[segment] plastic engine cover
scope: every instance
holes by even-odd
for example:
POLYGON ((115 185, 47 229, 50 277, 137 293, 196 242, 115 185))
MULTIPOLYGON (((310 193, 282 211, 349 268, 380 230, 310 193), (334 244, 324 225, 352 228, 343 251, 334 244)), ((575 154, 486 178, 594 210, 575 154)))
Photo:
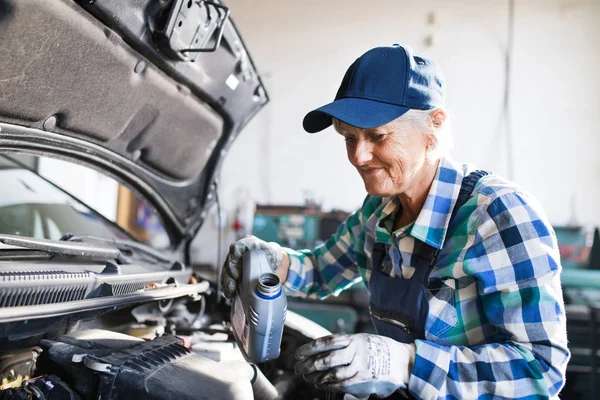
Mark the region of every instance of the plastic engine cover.
POLYGON ((58 368, 71 376, 60 376, 65 380, 85 399, 188 399, 253 399, 252 387, 249 380, 235 375, 230 369, 216 362, 192 353, 181 344, 182 340, 170 335, 164 335, 148 342, 130 336, 102 330, 90 330, 60 337, 54 340, 42 340, 42 347, 46 350, 41 354, 44 359, 40 368, 54 369, 58 368))

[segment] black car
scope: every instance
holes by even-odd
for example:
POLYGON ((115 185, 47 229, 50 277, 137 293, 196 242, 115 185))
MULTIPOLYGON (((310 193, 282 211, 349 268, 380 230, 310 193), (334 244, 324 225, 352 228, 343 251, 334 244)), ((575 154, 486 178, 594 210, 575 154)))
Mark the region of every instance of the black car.
POLYGON ((279 359, 254 366, 239 359, 229 322, 229 302, 219 296, 216 285, 193 273, 190 246, 216 198, 218 171, 230 145, 249 121, 269 100, 256 69, 226 7, 217 1, 191 0, 5 0, 0 5, 0 177, 0 399, 93 399, 172 398, 181 399, 324 398, 328 395, 308 385, 293 373, 293 352, 298 345, 328 332, 289 311, 279 359), (169 246, 160 250, 140 241, 27 166, 24 156, 60 158, 102 172, 130 189, 157 214, 169 237, 169 246))

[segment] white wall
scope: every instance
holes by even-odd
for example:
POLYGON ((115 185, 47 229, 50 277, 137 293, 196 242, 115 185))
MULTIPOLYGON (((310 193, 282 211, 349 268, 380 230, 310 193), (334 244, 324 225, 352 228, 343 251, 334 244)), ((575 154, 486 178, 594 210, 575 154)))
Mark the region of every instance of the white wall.
POLYGON ((105 217, 116 222, 117 201, 118 193, 118 183, 113 179, 103 174, 91 169, 67 161, 45 157, 39 158, 39 173, 47 179, 56 184, 69 193, 82 201, 105 217))
MULTIPOLYGON (((355 58, 371 47, 396 43, 408 44, 439 63, 445 71, 448 91, 447 106, 454 117, 455 159, 508 176, 504 132, 497 127, 500 120, 504 80, 504 52, 507 34, 507 1, 491 0, 416 1, 394 0, 372 2, 341 0, 318 1, 248 0, 227 0, 232 15, 266 84, 272 102, 248 126, 231 149, 223 169, 221 197, 231 208, 236 188, 247 187, 258 202, 299 204, 305 190, 313 191, 326 207, 351 210, 359 206, 365 194, 361 180, 346 159, 343 140, 331 129, 313 136, 303 132, 301 122, 306 112, 332 100, 345 70, 355 58), (425 46, 425 39, 433 34, 433 46, 425 46), (434 23, 429 23, 429 13, 433 13, 434 23)), ((513 70, 511 101, 514 171, 513 179, 538 196, 553 223, 565 225, 571 218, 571 197, 576 197, 576 217, 580 223, 600 223, 600 187, 597 176, 600 171, 600 137, 595 119, 600 105, 600 0, 516 0, 513 70)))

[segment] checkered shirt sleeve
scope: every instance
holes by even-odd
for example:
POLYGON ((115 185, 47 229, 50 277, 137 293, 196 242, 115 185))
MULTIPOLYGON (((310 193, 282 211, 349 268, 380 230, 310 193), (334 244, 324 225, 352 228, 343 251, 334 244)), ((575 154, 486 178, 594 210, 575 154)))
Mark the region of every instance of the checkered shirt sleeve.
POLYGON ((451 346, 423 340, 416 340, 417 354, 408 388, 415 397, 423 399, 526 398, 547 398, 557 395, 564 383, 565 369, 570 356, 567 346, 565 314, 559 277, 561 268, 556 238, 539 205, 525 194, 513 190, 487 199, 486 204, 481 204, 487 196, 479 196, 479 205, 473 214, 477 232, 469 237, 470 244, 465 248, 454 267, 455 275, 473 276, 479 285, 477 295, 485 314, 482 319, 493 329, 484 343, 476 346, 451 346))
POLYGON ((310 298, 325 298, 331 295, 336 295, 345 289, 362 280, 358 270, 357 254, 355 245, 362 231, 363 207, 347 218, 345 222, 341 224, 333 236, 314 250, 299 250, 285 249, 289 256, 291 264, 285 285, 288 294, 310 298))

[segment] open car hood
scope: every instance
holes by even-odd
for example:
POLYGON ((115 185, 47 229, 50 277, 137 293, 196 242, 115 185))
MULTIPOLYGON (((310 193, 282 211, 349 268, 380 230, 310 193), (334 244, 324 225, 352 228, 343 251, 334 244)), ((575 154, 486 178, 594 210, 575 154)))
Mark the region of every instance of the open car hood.
POLYGON ((268 101, 263 85, 232 20, 225 21, 225 9, 217 2, 171 0, 78 0, 48 0, 0 1, 0 47, 4 51, 0 61, 0 152, 23 152, 67 159, 100 170, 126 184, 155 207, 176 245, 194 236, 214 198, 215 178, 225 153, 240 130, 268 101), (185 52, 180 50, 192 47, 211 48, 218 36, 221 22, 223 26, 221 44, 214 52, 185 52))

